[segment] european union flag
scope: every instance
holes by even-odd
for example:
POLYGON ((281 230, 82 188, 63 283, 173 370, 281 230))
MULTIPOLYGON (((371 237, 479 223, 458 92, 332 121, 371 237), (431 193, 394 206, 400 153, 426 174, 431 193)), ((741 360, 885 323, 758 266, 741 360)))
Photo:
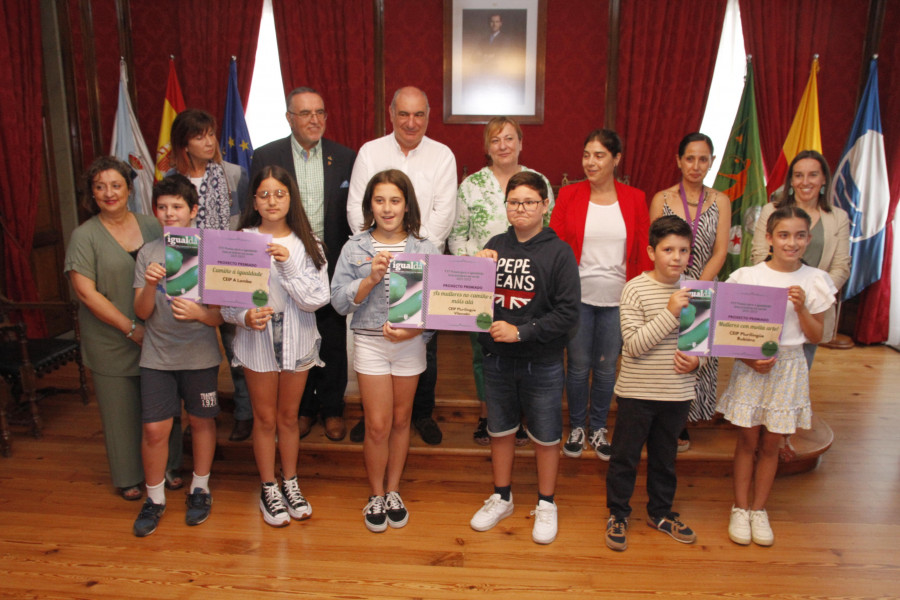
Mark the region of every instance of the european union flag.
POLYGON ((220 138, 221 148, 224 160, 242 166, 249 172, 253 150, 238 89, 236 59, 231 60, 225 112, 222 134, 220 138))

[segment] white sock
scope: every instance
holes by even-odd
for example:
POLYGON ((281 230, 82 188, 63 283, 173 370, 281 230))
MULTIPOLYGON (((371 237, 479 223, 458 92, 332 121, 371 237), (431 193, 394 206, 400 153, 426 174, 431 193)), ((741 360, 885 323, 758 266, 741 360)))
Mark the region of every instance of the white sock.
POLYGON ((160 505, 166 505, 165 488, 164 486, 165 482, 164 478, 160 483, 153 485, 146 484, 148 498, 155 504, 160 505))
POLYGON ((194 472, 192 481, 189 489, 192 494, 196 488, 200 488, 204 493, 209 493, 209 485, 208 485, 210 474, 208 473, 202 477, 194 472))

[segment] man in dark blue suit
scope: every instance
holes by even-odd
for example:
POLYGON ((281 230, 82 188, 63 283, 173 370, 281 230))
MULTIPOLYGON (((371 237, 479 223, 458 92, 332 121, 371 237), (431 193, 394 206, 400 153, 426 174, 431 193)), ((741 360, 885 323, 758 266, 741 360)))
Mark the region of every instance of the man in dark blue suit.
MULTIPOLYGON (((343 246, 351 232, 345 214, 351 174, 356 155, 353 150, 324 138, 327 115, 322 97, 313 88, 299 87, 290 92, 286 99, 286 115, 292 134, 256 149, 253 155, 250 178, 252 182, 264 166, 279 165, 295 175, 304 208, 314 232, 325 244, 329 278, 332 276, 343 246)), ((336 313, 328 304, 316 311, 318 329, 322 339, 319 357, 325 362, 325 367, 315 367, 310 371, 300 408, 300 438, 307 436, 318 415, 322 417, 326 436, 335 442, 345 438, 346 428, 343 417, 344 399, 348 373, 346 338, 346 318, 336 313)))

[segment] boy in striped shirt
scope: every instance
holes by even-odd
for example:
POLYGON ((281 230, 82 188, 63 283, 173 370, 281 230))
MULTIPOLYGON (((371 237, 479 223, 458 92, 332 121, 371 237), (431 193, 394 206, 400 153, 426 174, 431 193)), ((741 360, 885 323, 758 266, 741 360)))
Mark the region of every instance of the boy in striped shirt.
POLYGON ((627 548, 628 519, 631 513, 630 501, 634 488, 642 447, 647 444, 648 524, 683 543, 693 543, 697 535, 671 510, 677 483, 675 468, 678 435, 684 427, 694 391, 694 381, 700 358, 677 351, 679 315, 689 300, 688 290, 679 288, 680 279, 690 257, 692 232, 687 222, 676 216, 665 216, 654 221, 650 227, 648 253, 654 264, 653 270, 644 272, 627 283, 621 296, 620 315, 623 343, 621 366, 615 387, 618 405, 610 464, 607 474, 607 505, 610 511, 606 532, 606 543, 611 550, 622 551, 627 548))

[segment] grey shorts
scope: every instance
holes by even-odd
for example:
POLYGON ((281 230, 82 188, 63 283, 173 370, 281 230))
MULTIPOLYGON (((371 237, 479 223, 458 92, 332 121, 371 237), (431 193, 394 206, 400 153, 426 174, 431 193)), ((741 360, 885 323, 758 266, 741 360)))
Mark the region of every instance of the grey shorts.
POLYGON ((141 368, 141 388, 142 422, 147 423, 158 422, 181 415, 181 403, 183 398, 184 407, 188 414, 201 418, 215 418, 220 412, 217 394, 217 385, 219 366, 204 369, 171 371, 141 368))

